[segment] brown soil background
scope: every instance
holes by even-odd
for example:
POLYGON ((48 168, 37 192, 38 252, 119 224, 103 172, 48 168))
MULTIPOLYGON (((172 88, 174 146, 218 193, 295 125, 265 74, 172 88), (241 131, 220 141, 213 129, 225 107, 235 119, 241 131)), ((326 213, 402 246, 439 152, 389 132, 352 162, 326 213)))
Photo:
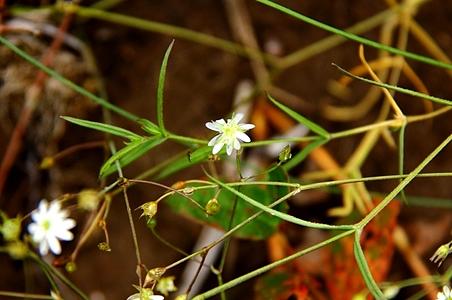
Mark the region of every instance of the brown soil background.
MULTIPOLYGON (((165 120, 170 131, 190 136, 208 137, 209 133, 204 126, 205 121, 226 116, 230 110, 235 87, 240 80, 254 78, 248 60, 215 49, 178 39, 171 55, 166 81, 165 102, 165 120)), ((155 119, 155 98, 158 73, 163 53, 171 41, 170 37, 94 20, 77 20, 72 31, 81 35, 93 49, 106 85, 110 100, 125 109, 148 118, 155 119)), ((98 250, 96 245, 103 238, 99 234, 84 248, 77 262, 78 271, 68 276, 83 290, 89 294, 99 290, 108 299, 124 299, 133 292, 131 284, 136 282, 134 253, 123 200, 118 196, 114 200, 108 222, 112 252, 104 253, 98 250)), ((330 66, 332 62, 347 68, 359 63, 356 43, 346 43, 289 69, 278 79, 277 84, 309 101, 313 109, 301 112, 332 132, 372 122, 377 112, 358 122, 344 124, 326 121, 321 114, 321 106, 326 103, 340 103, 326 91, 327 81, 339 77, 338 71, 330 66)), ((116 7, 113 11, 146 19, 177 25, 227 39, 233 39, 222 1, 201 0, 183 1, 172 0, 164 1, 129 0, 116 7)), ((39 198, 48 197, 49 174, 39 170, 31 180, 27 162, 37 166, 42 155, 31 137, 34 129, 30 127, 26 140, 26 144, 8 180, 8 187, 0 202, 1 208, 11 215, 32 210, 39 198)), ((271 38, 279 39, 285 55, 326 36, 325 32, 252 1, 246 1, 258 39, 261 44, 271 38)), ((384 1, 321 1, 287 1, 281 2, 304 14, 340 28, 345 28, 386 8, 384 1)), ((437 209, 404 208, 401 217, 423 257, 428 258, 439 244, 448 240, 451 221, 450 212, 437 209)), ((101 150, 92 150, 65 159, 59 164, 60 174, 57 188, 65 193, 76 192, 82 188, 98 186, 97 172, 102 163, 103 155, 101 150)), ((431 127, 419 122, 408 126, 406 141, 406 169, 411 170, 451 132, 450 113, 435 119, 431 127)), ((422 6, 416 18, 426 29, 446 53, 452 54, 452 38, 449 31, 452 26, 452 2, 435 0, 422 6)), ((166 207, 161 207, 158 218, 158 231, 167 239, 181 248, 190 251, 201 226, 174 214, 166 207)), ((236 258, 227 265, 226 281, 267 263, 266 254, 259 250, 266 246, 261 242, 235 241, 232 248, 236 258)), ((135 211, 136 222, 143 259, 147 266, 162 266, 181 257, 155 240, 135 211)), ((397 154, 381 142, 373 151, 363 170, 365 176, 397 173, 397 154)), ((424 81, 433 95, 452 99, 452 86, 444 71, 416 62, 410 63, 424 81)), ((22 263, 12 261, 4 255, 0 255, 0 290, 13 290, 22 291, 26 289, 22 263)), ((415 180, 406 191, 413 195, 452 198, 452 187, 448 178, 415 180)), ((166 144, 126 170, 126 175, 132 176, 181 150, 181 145, 166 144)), ((64 135, 56 142, 58 150, 82 142, 101 139, 101 135, 68 124, 64 135)), ((340 162, 344 162, 360 140, 355 137, 333 141, 327 147, 340 162)), ((136 186, 129 191, 132 207, 156 198, 162 191, 144 186, 136 186)), ((426 171, 452 171, 451 146, 450 145, 428 166, 426 171)), ((402 109, 409 114, 422 114, 422 108, 417 99, 399 96, 402 109)), ((252 281, 231 290, 230 299, 249 299, 252 294, 252 281)), ((179 179, 195 178, 201 174, 199 168, 193 168, 163 182, 169 185, 179 179)), ((368 184, 370 189, 388 193, 394 186, 393 182, 368 184)), ((83 115, 92 120, 100 120, 100 109, 90 109, 83 115)), ((3 154, 11 132, 3 131, 0 146, 3 154)), ((138 129, 118 117, 113 117, 116 124, 134 130, 138 129)), ((408 48, 415 52, 424 53, 416 41, 410 39, 408 48)), ((49 292, 41 280, 34 283, 33 290, 49 292)), ((378 31, 374 30, 363 35, 373 39, 378 39, 378 31)), ((28 264, 27 269, 37 278, 36 270, 28 264)), ((397 267, 399 274, 407 273, 402 265, 397 267)), ((409 86, 409 82, 402 78, 400 86, 409 86)), ((376 52, 368 48, 368 57, 373 57, 376 52)), ((182 269, 177 268, 170 273, 177 276, 182 269)), ((358 91, 362 84, 356 84, 358 91)))

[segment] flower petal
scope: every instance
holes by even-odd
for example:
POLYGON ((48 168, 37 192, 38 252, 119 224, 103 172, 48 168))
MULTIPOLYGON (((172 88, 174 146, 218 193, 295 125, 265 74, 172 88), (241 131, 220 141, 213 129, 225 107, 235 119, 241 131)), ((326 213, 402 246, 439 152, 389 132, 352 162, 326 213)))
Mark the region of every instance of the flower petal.
POLYGON ((215 154, 219 153, 222 148, 224 145, 224 143, 217 143, 213 148, 212 153, 215 154))
POLYGON ((217 123, 213 122, 208 122, 204 125, 209 129, 215 131, 220 132, 221 130, 217 123))
POLYGON ((61 246, 58 240, 55 236, 51 235, 53 236, 48 236, 47 240, 51 251, 55 254, 57 255, 61 254, 61 246))
POLYGON ((230 156, 232 153, 233 148, 231 144, 227 144, 226 147, 227 147, 226 150, 228 156, 230 156))
POLYGON ((253 124, 240 124, 239 126, 242 131, 245 131, 255 128, 255 125, 253 124))
POLYGON ((233 146, 233 147, 235 150, 239 150, 241 146, 239 141, 238 139, 234 139, 233 146))
POLYGON ((222 135, 223 134, 220 134, 215 136, 209 141, 208 146, 212 146, 217 143, 222 135))
POLYGON ((238 132, 236 135, 237 139, 239 139, 243 141, 244 142, 249 142, 252 140, 249 137, 249 136, 242 132, 238 132))

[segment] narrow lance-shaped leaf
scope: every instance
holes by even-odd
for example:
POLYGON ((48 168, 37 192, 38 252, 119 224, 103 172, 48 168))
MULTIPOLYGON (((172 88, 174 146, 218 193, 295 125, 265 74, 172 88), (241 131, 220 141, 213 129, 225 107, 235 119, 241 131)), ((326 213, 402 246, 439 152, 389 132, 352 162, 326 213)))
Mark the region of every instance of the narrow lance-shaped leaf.
POLYGON ((158 126, 149 120, 147 119, 140 119, 136 121, 140 124, 141 124, 143 130, 152 135, 160 135, 162 134, 158 126))
POLYGON ((102 178, 109 175, 116 171, 116 161, 119 161, 120 166, 123 167, 134 161, 150 150, 164 141, 165 139, 155 137, 153 138, 142 138, 138 140, 133 141, 110 157, 103 165, 100 171, 100 177, 102 178))
POLYGON ((164 126, 163 113, 163 95, 165 82, 165 78, 168 60, 173 46, 174 44, 174 40, 173 40, 166 51, 164 56, 160 70, 159 77, 157 92, 157 122, 160 129, 163 135, 166 135, 166 131, 164 126))
POLYGON ((372 294, 377 300, 382 300, 387 299, 379 288, 372 275, 369 268, 360 244, 360 239, 361 231, 360 229, 355 232, 354 248, 354 252, 357 263, 362 275, 365 282, 369 290, 372 294))
POLYGON ((126 111, 119 107, 114 105, 106 100, 95 95, 71 81, 52 69, 46 66, 19 48, 7 39, 1 36, 0 37, 0 42, 10 49, 16 54, 42 71, 55 79, 64 85, 70 88, 76 92, 86 97, 105 108, 110 110, 130 120, 135 121, 139 118, 131 113, 126 111))
POLYGON ((67 121, 81 126, 100 131, 114 135, 126 138, 132 140, 140 139, 142 137, 128 130, 115 126, 103 123, 85 120, 66 116, 65 116, 60 117, 67 121))
POLYGON ((272 96, 268 95, 268 98, 279 108, 291 117, 298 122, 302 124, 318 135, 326 139, 329 139, 329 132, 317 124, 313 122, 296 112, 286 106, 275 100, 272 96))
POLYGON ((446 63, 424 56, 396 48, 373 41, 354 34, 349 32, 344 31, 316 20, 308 17, 297 12, 272 1, 266 0, 256 0, 259 2, 276 9, 284 13, 302 21, 322 29, 329 32, 342 36, 346 38, 363 44, 371 47, 387 51, 394 54, 399 55, 431 65, 451 70, 452 68, 452 64, 446 63))
POLYGON ((401 93, 425 99, 425 100, 429 100, 433 102, 450 106, 452 105, 452 100, 450 100, 433 96, 412 90, 392 85, 385 83, 379 82, 366 78, 355 75, 351 73, 337 65, 333 63, 332 65, 340 71, 348 76, 366 83, 381 87, 401 93))

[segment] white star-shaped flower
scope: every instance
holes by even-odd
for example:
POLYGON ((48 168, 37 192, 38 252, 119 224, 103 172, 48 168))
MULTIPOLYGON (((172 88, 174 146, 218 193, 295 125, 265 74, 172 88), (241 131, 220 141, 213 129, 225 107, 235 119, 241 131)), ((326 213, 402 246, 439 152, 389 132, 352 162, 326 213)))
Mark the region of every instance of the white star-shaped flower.
POLYGON ((219 153, 222 148, 226 145, 226 149, 227 155, 232 155, 232 149, 239 150, 241 146, 240 142, 251 142, 249 136, 243 133, 255 127, 255 125, 251 124, 239 124, 240 120, 243 118, 243 114, 237 113, 238 114, 233 114, 232 118, 227 120, 221 119, 214 121, 205 123, 207 128, 214 131, 219 132, 219 134, 214 137, 209 141, 208 146, 213 146, 212 153, 215 154, 219 153))
POLYGON ((452 300, 452 291, 449 287, 445 285, 442 290, 444 291, 438 293, 437 296, 437 300, 452 300))
POLYGON ((68 218, 68 213, 66 210, 62 210, 59 202, 53 200, 50 204, 45 200, 41 200, 37 209, 32 212, 31 217, 33 221, 28 227, 28 230, 31 235, 32 239, 39 247, 39 251, 41 255, 46 255, 50 247, 50 251, 57 255, 61 254, 61 246, 59 240, 69 241, 73 239, 73 235, 69 230, 76 226, 76 222, 72 219, 68 218))

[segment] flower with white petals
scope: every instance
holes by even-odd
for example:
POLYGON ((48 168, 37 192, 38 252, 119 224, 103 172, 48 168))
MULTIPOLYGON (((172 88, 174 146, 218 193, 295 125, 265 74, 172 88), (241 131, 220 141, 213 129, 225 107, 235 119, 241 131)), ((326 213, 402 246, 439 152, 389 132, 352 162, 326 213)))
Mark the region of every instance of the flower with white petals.
POLYGON ((219 134, 214 137, 209 141, 208 146, 213 146, 212 154, 218 154, 222 148, 226 145, 226 149, 227 155, 232 155, 232 149, 239 150, 241 146, 240 142, 251 142, 250 138, 243 132, 245 132, 255 127, 255 125, 251 124, 239 124, 240 120, 243 118, 243 114, 237 113, 238 114, 233 114, 232 118, 227 120, 221 119, 214 121, 206 123, 206 127, 214 131, 219 132, 219 134))
POLYGON ((39 251, 41 255, 47 255, 49 248, 54 254, 59 255, 61 252, 61 246, 59 240, 69 241, 73 239, 73 235, 69 230, 76 226, 76 222, 72 219, 68 218, 68 213, 66 210, 62 210, 59 202, 53 200, 50 204, 45 200, 41 200, 37 209, 32 212, 31 217, 33 221, 28 227, 28 230, 34 242, 39 245, 39 251))
POLYGON ((143 288, 141 293, 136 293, 128 297, 127 300, 164 300, 164 296, 158 295, 153 295, 151 290, 143 288))
POLYGON ((452 300, 452 291, 449 287, 445 285, 442 290, 444 291, 438 293, 437 296, 437 300, 452 300))

